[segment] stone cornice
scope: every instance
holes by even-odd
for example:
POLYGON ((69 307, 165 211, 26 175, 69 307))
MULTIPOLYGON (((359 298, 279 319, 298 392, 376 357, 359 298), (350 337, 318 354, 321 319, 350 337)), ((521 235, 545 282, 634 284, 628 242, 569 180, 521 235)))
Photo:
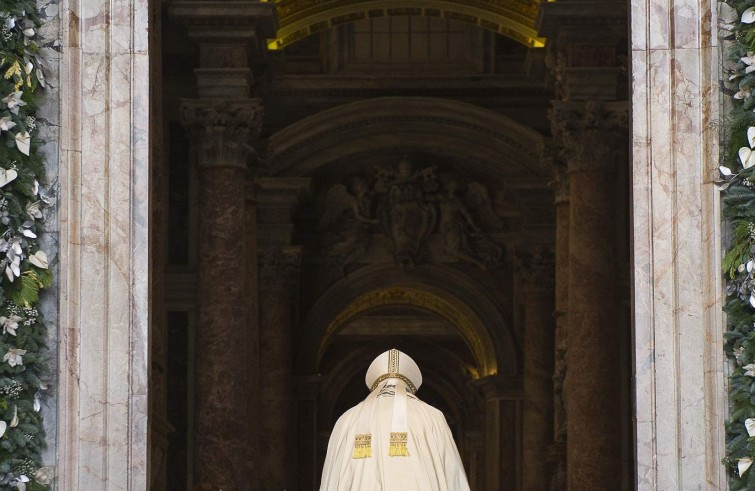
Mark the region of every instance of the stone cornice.
POLYGON ((627 12, 627 3, 623 1, 602 1, 598 0, 586 1, 574 0, 576 1, 542 2, 539 10, 536 24, 539 35, 549 38, 555 38, 563 28, 592 26, 613 27, 619 28, 626 32, 627 12))
POLYGON ((263 40, 269 37, 273 37, 278 26, 278 22, 274 3, 270 2, 250 1, 208 1, 180 1, 171 3, 169 9, 169 15, 181 21, 189 27, 189 33, 191 37, 200 38, 214 38, 220 40, 244 38, 256 38, 263 40))

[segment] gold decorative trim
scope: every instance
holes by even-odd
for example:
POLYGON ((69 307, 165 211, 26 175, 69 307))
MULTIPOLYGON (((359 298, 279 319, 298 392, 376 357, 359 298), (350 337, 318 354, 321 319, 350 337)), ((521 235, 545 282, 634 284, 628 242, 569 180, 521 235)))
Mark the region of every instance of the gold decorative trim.
POLYGON ((412 14, 454 20, 472 25, 501 34, 529 47, 540 48, 545 46, 545 38, 539 37, 535 26, 539 2, 527 0, 518 1, 514 0, 412 0, 408 3, 404 0, 280 0, 276 3, 280 19, 280 25, 275 39, 268 40, 268 48, 273 50, 282 48, 306 37, 342 24, 375 17, 412 14))
POLYGON ((417 389, 413 382, 405 376, 399 373, 395 372, 389 372, 378 377, 371 387, 370 392, 374 391, 381 382, 390 378, 396 378, 401 380, 406 383, 411 394, 416 394, 417 389))
POLYGON ((400 456, 401 457, 408 457, 409 454, 407 446, 408 440, 408 436, 407 432, 392 432, 390 435, 389 456, 394 457, 400 456))
POLYGON ((400 286, 370 291, 363 294, 354 300, 336 316, 327 328, 321 342, 319 353, 322 354, 329 341, 354 317, 366 311, 379 307, 391 305, 409 305, 419 307, 439 315, 444 318, 456 328, 467 343, 475 358, 478 372, 473 375, 477 377, 497 374, 497 363, 492 341, 476 314, 466 305, 459 302, 453 302, 434 293, 408 286, 400 286))
POLYGON ((371 434, 357 434, 355 437, 355 442, 354 447, 353 458, 355 459, 372 458, 371 438, 371 434))

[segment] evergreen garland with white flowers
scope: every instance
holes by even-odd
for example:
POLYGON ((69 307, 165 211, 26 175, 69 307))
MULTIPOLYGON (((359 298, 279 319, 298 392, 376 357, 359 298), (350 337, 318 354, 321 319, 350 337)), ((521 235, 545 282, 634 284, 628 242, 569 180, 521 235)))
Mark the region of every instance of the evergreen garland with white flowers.
POLYGON ((729 0, 728 4, 736 10, 736 21, 720 26, 728 33, 724 40, 729 42, 727 73, 729 86, 723 91, 733 98, 731 107, 725 119, 720 170, 723 212, 732 233, 723 262, 724 275, 727 280, 725 310, 727 317, 727 330, 725 334, 725 351, 732 361, 729 379, 730 416, 726 424, 727 438, 727 451, 724 463, 728 468, 730 489, 755 491, 755 468, 751 467, 755 459, 755 98, 753 92, 755 88, 755 0, 729 0))
POLYGON ((44 161, 37 152, 40 144, 35 113, 37 101, 36 91, 45 86, 39 46, 36 41, 40 20, 36 13, 35 2, 28 0, 0 0, 0 490, 46 490, 50 479, 42 465, 41 453, 45 447, 45 435, 40 411, 46 387, 44 381, 49 373, 45 350, 48 337, 45 325, 38 309, 40 290, 51 286, 53 281, 46 252, 39 247, 38 238, 44 231, 42 223, 51 200, 44 192, 44 161))

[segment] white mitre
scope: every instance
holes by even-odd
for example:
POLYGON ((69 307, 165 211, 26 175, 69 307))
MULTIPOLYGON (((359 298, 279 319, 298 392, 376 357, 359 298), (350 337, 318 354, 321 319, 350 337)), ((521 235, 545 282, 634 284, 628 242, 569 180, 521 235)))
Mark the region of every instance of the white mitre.
POLYGON ((390 378, 397 378, 404 381, 412 393, 416 393, 422 383, 422 376, 419 368, 412 358, 397 349, 391 349, 378 356, 371 364, 366 372, 365 382, 370 391, 374 391, 381 382, 390 378))

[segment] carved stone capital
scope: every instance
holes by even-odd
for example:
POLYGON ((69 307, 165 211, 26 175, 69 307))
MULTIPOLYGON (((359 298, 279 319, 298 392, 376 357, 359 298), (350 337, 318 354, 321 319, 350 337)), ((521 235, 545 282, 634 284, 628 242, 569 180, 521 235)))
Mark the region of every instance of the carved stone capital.
POLYGON ((609 169, 625 161, 628 123, 628 108, 625 102, 609 103, 596 102, 578 103, 556 102, 549 113, 553 136, 563 149, 562 156, 567 162, 569 172, 588 170, 609 169))
POLYGON ((190 131, 197 146, 199 165, 205 167, 231 167, 246 168, 248 156, 254 154, 250 140, 258 135, 262 125, 263 107, 260 99, 219 100, 183 99, 179 109, 181 122, 190 131))
POLYGON ((545 292, 554 290, 555 280, 555 256, 551 251, 545 248, 533 250, 520 250, 515 252, 513 256, 513 261, 515 269, 517 273, 517 278, 523 290, 533 292, 545 292))
POLYGON ((552 179, 549 183, 550 187, 554 190, 554 204, 569 203, 569 181, 566 162, 562 158, 563 149, 553 142, 549 142, 543 146, 540 162, 545 171, 545 175, 551 175, 552 179))
POLYGON ((298 285, 301 262, 301 248, 296 246, 288 246, 260 252, 258 256, 259 268, 259 282, 261 291, 267 290, 277 292, 283 292, 292 290, 298 285))

